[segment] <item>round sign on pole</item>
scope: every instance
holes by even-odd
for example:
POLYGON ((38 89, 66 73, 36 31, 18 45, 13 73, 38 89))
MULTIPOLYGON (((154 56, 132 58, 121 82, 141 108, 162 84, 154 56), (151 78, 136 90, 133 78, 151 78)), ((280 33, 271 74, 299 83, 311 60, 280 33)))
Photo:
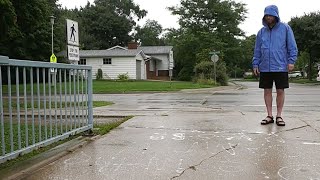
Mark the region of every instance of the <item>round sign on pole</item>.
POLYGON ((219 60, 219 56, 217 54, 213 54, 211 57, 211 61, 216 62, 219 60))

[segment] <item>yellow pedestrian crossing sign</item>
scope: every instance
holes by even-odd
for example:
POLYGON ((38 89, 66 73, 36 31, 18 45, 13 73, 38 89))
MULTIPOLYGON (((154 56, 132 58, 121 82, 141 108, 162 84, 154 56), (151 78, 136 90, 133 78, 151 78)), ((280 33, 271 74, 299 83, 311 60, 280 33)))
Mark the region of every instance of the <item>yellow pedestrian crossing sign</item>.
POLYGON ((50 58, 50 63, 57 63, 57 59, 55 55, 53 53, 50 58))

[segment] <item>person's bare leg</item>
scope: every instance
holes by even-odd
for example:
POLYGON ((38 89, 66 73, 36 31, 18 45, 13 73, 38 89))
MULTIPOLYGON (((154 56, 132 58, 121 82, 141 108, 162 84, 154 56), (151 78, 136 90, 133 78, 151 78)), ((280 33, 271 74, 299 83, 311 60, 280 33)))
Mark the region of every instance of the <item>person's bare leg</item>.
POLYGON ((273 102, 272 93, 272 89, 264 89, 264 97, 265 103, 267 110, 268 116, 272 117, 273 116, 272 113, 272 100, 273 102))
POLYGON ((284 104, 285 96, 285 94, 284 89, 278 89, 276 90, 277 92, 277 96, 276 100, 277 104, 277 116, 275 117, 282 117, 282 112, 284 104))

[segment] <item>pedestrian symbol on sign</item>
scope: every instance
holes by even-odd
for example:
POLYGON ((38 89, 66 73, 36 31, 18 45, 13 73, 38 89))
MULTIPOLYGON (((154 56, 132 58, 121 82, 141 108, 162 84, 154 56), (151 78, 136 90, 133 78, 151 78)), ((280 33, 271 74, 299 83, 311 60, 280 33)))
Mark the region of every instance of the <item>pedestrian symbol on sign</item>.
POLYGON ((78 22, 72 20, 66 19, 67 31, 66 35, 67 34, 66 38, 67 42, 67 45, 70 45, 79 46, 79 37, 78 22))
POLYGON ((75 35, 76 29, 75 31, 74 23, 70 29, 71 33, 70 38, 71 41, 72 39, 73 36, 73 42, 76 42, 75 35))

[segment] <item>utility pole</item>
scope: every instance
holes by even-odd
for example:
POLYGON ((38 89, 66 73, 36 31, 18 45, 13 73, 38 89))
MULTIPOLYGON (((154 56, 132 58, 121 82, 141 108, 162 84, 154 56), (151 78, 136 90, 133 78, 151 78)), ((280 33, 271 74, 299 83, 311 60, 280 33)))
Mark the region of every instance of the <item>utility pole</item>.
POLYGON ((53 33, 53 29, 54 21, 55 17, 53 16, 54 15, 50 16, 51 27, 52 33, 51 32, 52 36, 51 49, 52 54, 54 54, 53 47, 53 35, 54 37, 53 33))
MULTIPOLYGON (((51 44, 51 51, 52 55, 51 56, 55 55, 54 54, 54 52, 53 48, 54 50, 53 46, 54 48, 53 43, 54 36, 53 31, 54 21, 55 17, 52 15, 51 17, 50 15, 51 29, 52 30, 51 33, 52 36, 51 41, 52 39, 51 44)), ((54 68, 50 68, 50 73, 51 71, 50 75, 50 77, 52 72, 53 74, 53 78, 51 78, 52 80, 52 81, 51 85, 54 86, 54 84, 56 81, 55 70, 54 68)), ((51 63, 51 59, 50 57, 50 61, 51 63)))

